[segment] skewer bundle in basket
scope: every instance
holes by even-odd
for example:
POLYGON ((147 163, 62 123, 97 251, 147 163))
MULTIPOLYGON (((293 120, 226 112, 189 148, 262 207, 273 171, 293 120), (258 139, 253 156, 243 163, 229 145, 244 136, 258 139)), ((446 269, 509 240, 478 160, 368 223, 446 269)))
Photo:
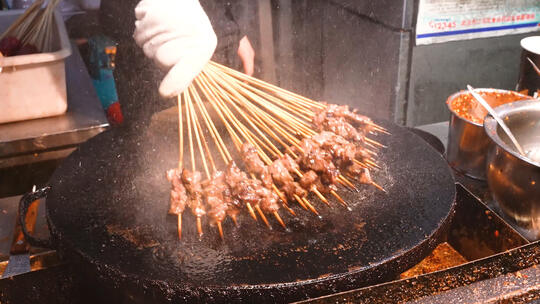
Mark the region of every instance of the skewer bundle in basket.
POLYGON ((341 106, 314 101, 216 63, 210 62, 188 88, 178 98, 179 142, 179 167, 167 171, 167 178, 171 182, 170 213, 178 216, 178 234, 181 239, 183 212, 188 208, 196 218, 199 236, 203 235, 202 218, 208 217, 211 224, 216 225, 220 235, 224 237, 222 222, 229 217, 237 225, 237 215, 245 210, 256 221, 260 218, 268 228, 272 228, 268 215, 273 216, 279 225, 286 229, 286 225, 279 212, 282 208, 296 217, 292 204, 297 204, 302 208, 320 217, 319 209, 306 197, 312 192, 322 203, 330 205, 327 196, 333 196, 344 208, 349 206, 337 192, 339 187, 357 190, 354 182, 372 187, 376 190, 385 191, 371 177, 370 170, 380 168, 376 161, 378 149, 385 147, 367 135, 388 132, 368 118, 350 110, 347 106, 341 106), (229 151, 223 136, 229 136, 236 151, 229 151), (189 161, 184 165, 185 158, 184 147, 189 151, 189 161))
POLYGON ((44 0, 36 0, 20 17, 16 19, 14 23, 0 36, 0 51, 5 56, 21 55, 42 52, 47 52, 52 51, 52 45, 54 18, 54 11, 61 0, 51 0, 47 2, 44 0))

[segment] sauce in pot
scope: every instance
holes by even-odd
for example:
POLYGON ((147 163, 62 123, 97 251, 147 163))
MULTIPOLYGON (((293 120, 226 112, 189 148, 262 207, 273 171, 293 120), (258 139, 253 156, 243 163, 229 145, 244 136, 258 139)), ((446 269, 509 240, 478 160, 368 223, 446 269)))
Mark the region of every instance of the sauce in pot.
MULTIPOLYGON (((488 112, 482 106, 482 105, 475 100, 470 93, 464 93, 449 102, 449 108, 457 114, 460 117, 472 123, 482 124, 488 112)), ((481 92, 479 93, 486 101, 490 106, 494 108, 501 105, 515 101, 529 99, 530 97, 512 91, 508 91, 504 93, 498 92, 481 92)))

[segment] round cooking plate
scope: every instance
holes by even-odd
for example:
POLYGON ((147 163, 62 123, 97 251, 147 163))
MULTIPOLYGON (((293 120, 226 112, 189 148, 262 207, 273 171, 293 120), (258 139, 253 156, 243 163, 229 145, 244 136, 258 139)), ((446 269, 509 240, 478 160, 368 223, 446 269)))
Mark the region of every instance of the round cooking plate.
MULTIPOLYGON (((311 285, 324 284, 335 291, 376 282, 400 272, 422 259, 434 246, 454 209, 455 189, 453 177, 444 159, 420 138, 405 129, 384 121, 377 121, 391 132, 392 136, 380 135, 373 137, 388 147, 378 152, 382 170, 373 172, 373 179, 387 190, 387 194, 367 185, 359 185, 359 192, 340 189, 339 193, 351 208, 350 212, 330 196, 331 209, 312 196, 310 200, 322 215, 321 219, 293 204, 298 217, 294 218, 284 210, 279 211, 291 231, 285 231, 271 218, 274 229, 270 232, 261 222, 255 222, 245 212, 239 219, 239 229, 229 219, 224 222, 225 242, 220 241, 215 228, 204 225, 205 233, 201 241, 197 237, 194 218, 189 211, 184 212, 183 239, 179 241, 176 232, 176 218, 167 214, 170 188, 164 172, 178 164, 178 135, 175 118, 158 120, 142 133, 128 132, 118 129, 105 132, 84 144, 62 163, 51 179, 52 189, 47 199, 47 211, 53 237, 65 248, 79 254, 90 263, 129 279, 166 285, 179 292, 196 292, 199 297, 202 291, 233 289, 238 292, 260 289, 286 291, 288 287, 295 290, 300 298, 325 293, 325 291, 307 291, 311 285)), ((220 161, 216 152, 215 161, 220 161)))

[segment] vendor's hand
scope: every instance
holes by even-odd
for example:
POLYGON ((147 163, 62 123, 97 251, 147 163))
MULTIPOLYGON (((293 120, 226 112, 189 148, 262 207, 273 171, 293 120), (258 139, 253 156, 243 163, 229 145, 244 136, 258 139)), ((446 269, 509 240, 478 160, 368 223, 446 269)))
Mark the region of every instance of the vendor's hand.
POLYGON ((247 36, 245 36, 240 40, 237 52, 237 53, 241 60, 243 65, 244 73, 250 76, 252 76, 254 72, 254 62, 255 52, 247 36))
POLYGON ((200 72, 212 56, 217 44, 217 39, 207 16, 197 0, 142 0, 135 9, 137 21, 134 36, 136 42, 143 50, 145 54, 164 70, 168 71, 159 88, 160 94, 165 97, 172 97, 181 93, 200 72))

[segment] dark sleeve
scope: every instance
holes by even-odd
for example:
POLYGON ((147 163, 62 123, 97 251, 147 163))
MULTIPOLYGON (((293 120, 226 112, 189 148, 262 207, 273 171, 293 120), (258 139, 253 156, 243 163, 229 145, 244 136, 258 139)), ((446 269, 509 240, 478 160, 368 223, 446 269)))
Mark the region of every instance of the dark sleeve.
POLYGON ((218 45, 215 52, 217 52, 225 48, 237 47, 239 41, 241 37, 240 27, 236 20, 232 10, 232 5, 230 1, 218 0, 201 0, 200 3, 210 20, 218 39, 218 45))
POLYGON ((240 68, 241 63, 236 53, 238 49, 240 39, 244 36, 237 20, 238 17, 236 4, 242 1, 212 0, 200 0, 200 3, 208 16, 218 39, 218 43, 212 60, 236 69, 240 68))
POLYGON ((247 7, 245 0, 228 0, 227 3, 227 8, 230 14, 232 19, 235 21, 238 26, 240 33, 242 37, 246 35, 248 31, 247 26, 248 28, 248 19, 246 15, 247 7))

